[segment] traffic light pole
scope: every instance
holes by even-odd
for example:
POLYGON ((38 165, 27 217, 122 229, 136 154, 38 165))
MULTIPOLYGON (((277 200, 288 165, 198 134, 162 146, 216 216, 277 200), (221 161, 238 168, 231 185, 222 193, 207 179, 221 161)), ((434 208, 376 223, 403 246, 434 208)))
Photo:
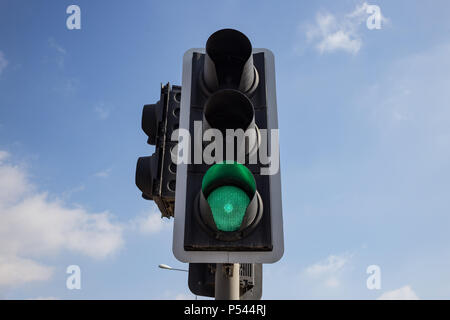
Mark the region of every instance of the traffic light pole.
POLYGON ((239 269, 239 264, 226 264, 216 263, 215 284, 215 300, 239 300, 240 296, 239 269))

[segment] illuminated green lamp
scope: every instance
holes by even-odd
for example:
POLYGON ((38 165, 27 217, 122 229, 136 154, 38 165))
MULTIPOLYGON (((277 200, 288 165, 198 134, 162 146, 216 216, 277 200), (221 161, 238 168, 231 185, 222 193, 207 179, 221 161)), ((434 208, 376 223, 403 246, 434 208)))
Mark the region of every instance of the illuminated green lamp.
POLYGON ((202 190, 200 198, 200 212, 203 220, 209 227, 222 233, 229 233, 243 230, 259 220, 262 210, 262 204, 261 199, 256 189, 256 183, 252 174, 248 168, 238 162, 226 163, 214 164, 205 174, 202 181, 202 190))
POLYGON ((242 223, 243 218, 248 205, 250 203, 250 199, 244 191, 239 188, 232 186, 224 186, 216 189, 209 195, 207 201, 210 205, 214 221, 218 229, 222 231, 234 231, 238 230, 242 223))

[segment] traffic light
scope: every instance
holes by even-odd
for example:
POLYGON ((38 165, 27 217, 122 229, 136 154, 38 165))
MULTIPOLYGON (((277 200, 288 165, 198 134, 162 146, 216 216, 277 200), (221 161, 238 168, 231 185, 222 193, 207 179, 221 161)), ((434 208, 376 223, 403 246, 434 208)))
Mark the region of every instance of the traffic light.
POLYGON ((174 210, 176 179, 176 165, 172 162, 170 151, 176 143, 171 140, 172 132, 177 129, 179 124, 180 99, 181 95, 181 87, 177 86, 172 86, 168 83, 161 87, 161 91, 160 100, 156 103, 143 106, 142 116, 142 129, 148 137, 148 144, 155 145, 155 151, 151 156, 141 157, 138 159, 135 178, 136 184, 141 191, 144 199, 155 201, 163 217, 169 218, 174 216, 174 210))
MULTIPOLYGON (((191 292, 198 296, 215 297, 215 280, 216 264, 212 263, 190 263, 189 268, 188 285, 191 292)), ((259 300, 262 296, 262 271, 263 267, 262 264, 257 264, 243 263, 239 265, 239 286, 240 296, 239 300, 259 300)))
POLYGON ((263 213, 263 206, 261 198, 256 188, 256 184, 254 176, 248 168, 241 164, 236 162, 230 163, 224 163, 216 164, 209 168, 203 177, 201 189, 198 194, 198 198, 193 205, 198 207, 199 223, 216 239, 226 241, 230 241, 242 239, 258 225, 263 213))
POLYGON ((173 251, 176 258, 182 262, 201 263, 272 263, 278 261, 283 254, 283 236, 279 158, 277 110, 276 104, 274 58, 268 49, 253 49, 249 39, 241 32, 231 29, 222 29, 209 36, 205 49, 190 49, 184 54, 179 128, 172 138, 178 139, 177 144, 172 151, 172 160, 177 163, 175 211, 173 251))

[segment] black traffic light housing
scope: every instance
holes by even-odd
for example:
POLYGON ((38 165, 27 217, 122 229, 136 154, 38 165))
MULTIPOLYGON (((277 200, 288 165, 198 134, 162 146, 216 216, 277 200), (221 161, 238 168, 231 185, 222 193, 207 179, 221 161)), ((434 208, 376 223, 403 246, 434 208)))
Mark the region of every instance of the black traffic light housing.
MULTIPOLYGON (((270 203, 269 176, 260 175, 260 164, 245 164, 255 179, 259 196, 255 198, 256 203, 261 203, 264 211, 260 216, 260 221, 246 237, 234 237, 236 241, 218 240, 226 237, 224 233, 217 233, 213 235, 204 229, 197 216, 202 212, 200 208, 205 205, 205 199, 201 191, 202 180, 207 171, 212 166, 205 164, 193 164, 188 164, 187 185, 185 216, 184 249, 188 251, 206 250, 215 251, 229 250, 234 251, 270 251, 272 247, 270 220, 270 203)), ((206 56, 195 52, 192 65, 193 77, 191 93, 190 128, 191 136, 194 136, 194 121, 201 121, 204 128, 208 128, 204 120, 215 118, 215 127, 224 133, 225 129, 248 125, 255 125, 259 128, 267 128, 264 77, 264 60, 263 53, 253 55, 252 60, 261 80, 250 96, 245 95, 232 89, 222 89, 207 96, 201 86, 206 56), (244 116, 238 116, 240 110, 233 109, 233 104, 227 104, 227 98, 239 106, 249 106, 249 108, 243 108, 244 116), (211 107, 211 100, 220 100, 215 108, 211 107), (248 100, 248 104, 242 103, 241 100, 248 100), (245 122, 246 118, 251 118, 250 122, 245 122), (226 115, 231 110, 232 116, 226 115), (216 111, 209 114, 210 109, 216 111), (232 90, 234 95, 228 94, 232 90), (220 112, 225 114, 220 117, 220 112)), ((194 150, 194 144, 199 142, 192 139, 192 150, 194 150)), ((229 86, 230 82, 222 85, 229 86)), ((221 153, 225 155, 226 151, 221 153)))
POLYGON ((170 153, 176 143, 170 139, 174 130, 178 129, 180 108, 181 90, 181 86, 172 86, 168 83, 161 88, 160 100, 156 103, 143 106, 142 116, 142 129, 148 137, 148 144, 155 145, 155 151, 151 156, 141 157, 138 159, 135 178, 136 184, 141 191, 144 199, 155 201, 163 217, 169 218, 174 216, 174 211, 176 180, 176 166, 172 161, 170 153))
MULTIPOLYGON (((215 297, 215 281, 216 263, 190 263, 189 268, 188 285, 191 292, 198 296, 215 297)), ((262 264, 254 264, 245 263, 240 264, 239 273, 239 282, 240 300, 259 300, 262 296, 262 271, 263 267, 262 264)))
MULTIPOLYGON (((194 122, 201 123, 202 134, 209 129, 215 129, 226 135, 228 129, 240 129, 246 133, 243 145, 235 144, 232 158, 227 157, 226 148, 230 141, 236 142, 235 137, 225 137, 222 142, 224 159, 231 161, 224 164, 214 164, 192 161, 178 164, 176 206, 173 249, 175 256, 182 262, 274 262, 280 258, 283 252, 281 206, 281 189, 279 171, 273 176, 262 173, 270 165, 262 162, 258 152, 262 142, 261 129, 278 129, 276 116, 275 85, 273 63, 273 55, 266 49, 253 49, 247 37, 237 30, 224 29, 216 32, 207 40, 206 49, 191 49, 185 54, 183 66, 183 88, 180 129, 187 129, 191 135, 190 148, 193 152, 204 151, 207 144, 195 134, 199 126, 194 122), (244 166, 250 173, 255 185, 255 190, 249 190, 237 179, 231 179, 225 175, 211 186, 212 191, 223 186, 231 186, 244 190, 248 197, 248 209, 242 219, 241 228, 234 230, 218 230, 216 217, 208 207, 212 205, 207 197, 212 193, 204 183, 208 172, 218 166, 233 166, 233 163, 244 166), (237 158, 236 153, 243 147, 244 157, 237 158), (274 248, 274 231, 276 252, 272 252, 274 248)), ((272 143, 278 145, 278 141, 269 141, 272 143)))

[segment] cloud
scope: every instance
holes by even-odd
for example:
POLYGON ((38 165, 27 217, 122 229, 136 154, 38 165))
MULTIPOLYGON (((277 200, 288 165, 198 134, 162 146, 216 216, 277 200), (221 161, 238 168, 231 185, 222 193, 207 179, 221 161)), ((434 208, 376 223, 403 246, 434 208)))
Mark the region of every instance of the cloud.
POLYGON ((418 300, 419 298, 409 285, 404 286, 398 289, 386 292, 381 295, 378 299, 379 300, 418 300))
POLYGON ((84 191, 85 190, 85 186, 83 185, 79 185, 79 186, 71 188, 63 192, 61 196, 63 200, 64 199, 69 199, 73 194, 84 191))
POLYGON ((152 212, 147 214, 140 217, 135 218, 131 223, 132 229, 138 230, 142 234, 154 234, 160 232, 166 228, 171 224, 166 220, 161 218, 161 214, 156 212, 152 212))
POLYGON ((186 293, 180 292, 175 292, 171 290, 165 290, 159 298, 158 296, 158 299, 171 300, 193 300, 195 297, 196 296, 191 293, 187 292, 186 293))
POLYGON ((325 286, 330 287, 328 288, 333 288, 341 286, 340 285, 340 281, 337 277, 333 276, 330 276, 325 282, 325 286))
POLYGON ((0 240, 3 244, 1 250, 8 253, 29 255, 52 254, 58 253, 62 250, 68 250, 84 254, 97 259, 105 258, 122 246, 122 229, 120 225, 114 224, 110 221, 110 214, 106 212, 100 213, 89 213, 81 208, 67 208, 63 203, 49 200, 45 193, 27 197, 15 205, 2 209, 2 226, 0 226, 0 240))
MULTIPOLYGON (((427 197, 434 197, 448 187, 450 155, 450 114, 450 92, 448 88, 450 84, 450 42, 402 58, 387 67, 388 72, 378 81, 364 91, 357 100, 358 107, 366 112, 369 123, 376 129, 380 147, 384 153, 389 153, 389 161, 379 173, 389 174, 392 189, 396 186, 398 196, 404 194, 405 198, 398 200, 405 201, 413 195, 404 193, 406 189, 413 193, 422 190, 413 197, 419 202, 417 208, 428 202, 427 197), (417 191, 413 190, 411 186, 417 186, 417 191), (404 188, 409 184, 411 188, 404 188), (429 194, 434 191, 434 195, 429 194)), ((440 206, 445 207, 446 198, 440 198, 440 206)), ((437 214, 440 210, 432 211, 426 214, 437 214)), ((435 198, 434 205, 438 206, 435 198)), ((379 175, 381 180, 385 176, 379 175)))
POLYGON ((70 207, 58 199, 52 199, 44 192, 36 192, 37 188, 28 180, 26 171, 21 167, 13 165, 6 161, 8 153, 0 150, 0 286, 14 286, 33 281, 42 281, 50 278, 52 268, 41 264, 37 260, 42 256, 54 256, 64 251, 82 254, 97 259, 103 259, 117 252, 123 246, 123 225, 112 222, 113 218, 109 212, 91 213, 81 207, 70 207))
POLYGON ((15 286, 34 281, 43 281, 48 280, 51 276, 53 271, 51 267, 44 266, 32 260, 20 258, 16 256, 2 256, 0 252, 0 287, 9 286, 15 286))
POLYGON ((332 273, 335 273, 341 270, 345 266, 348 261, 348 257, 345 255, 338 256, 334 255, 330 255, 328 258, 321 262, 312 265, 306 268, 306 273, 312 276, 320 276, 332 273))
POLYGON ((448 128, 447 124, 450 114, 448 106, 450 99, 450 93, 447 89, 450 83, 450 62, 448 58, 450 51, 450 43, 446 43, 418 53, 403 57, 388 67, 389 73, 365 93, 366 99, 361 102, 373 109, 373 115, 385 123, 389 120, 396 120, 390 123, 396 125, 400 122, 407 122, 424 125, 439 125, 441 129, 448 128))
POLYGON ((328 256, 325 260, 314 264, 308 267, 304 270, 304 274, 309 278, 320 281, 322 285, 330 288, 334 288, 340 286, 340 277, 345 267, 349 262, 352 256, 348 254, 344 254, 342 255, 332 255, 328 256))
POLYGON ((0 151, 0 163, 4 160, 8 158, 9 158, 10 154, 8 152, 1 150, 0 151))
POLYGON ((180 293, 175 296, 175 300, 193 300, 193 295, 183 294, 185 293, 180 293))
POLYGON ((102 120, 104 120, 108 118, 110 114, 110 111, 107 107, 106 109, 105 103, 98 103, 94 108, 95 113, 97 113, 98 117, 102 120))
POLYGON ((102 178, 106 178, 109 177, 112 170, 112 168, 107 168, 107 169, 100 171, 94 174, 94 176, 102 178))
POLYGON ((343 23, 339 22, 334 15, 327 13, 319 13, 316 17, 316 25, 308 27, 306 33, 307 40, 311 42, 315 42, 316 49, 321 53, 331 52, 341 50, 354 54, 358 53, 362 45, 362 41, 353 24, 343 23))
POLYGON ((54 38, 49 38, 48 41, 50 48, 54 49, 58 54, 56 58, 56 62, 59 67, 62 68, 64 67, 65 57, 65 56, 67 52, 63 47, 56 42, 54 38))
POLYGON ((0 151, 0 208, 5 205, 14 202, 33 187, 28 184, 25 174, 19 167, 4 164, 4 161, 9 157, 8 153, 4 151, 0 151))
POLYGON ((49 38, 48 42, 50 47, 54 49, 58 52, 64 55, 66 54, 66 50, 60 45, 57 43, 56 42, 54 38, 49 38))
POLYGON ((7 67, 9 63, 6 59, 3 52, 1 50, 0 53, 0 75, 2 74, 3 70, 7 67))
MULTIPOLYGON (((325 53, 329 53, 337 51, 344 51, 353 54, 357 54, 361 48, 362 44, 362 37, 360 31, 361 26, 364 25, 369 16, 367 13, 368 4, 365 2, 358 6, 351 12, 343 16, 339 16, 326 12, 321 12, 316 15, 315 24, 306 26, 305 33, 307 41, 314 43, 315 47, 321 54, 325 53)), ((385 17, 381 16, 382 21, 386 22, 388 20, 385 17)))

